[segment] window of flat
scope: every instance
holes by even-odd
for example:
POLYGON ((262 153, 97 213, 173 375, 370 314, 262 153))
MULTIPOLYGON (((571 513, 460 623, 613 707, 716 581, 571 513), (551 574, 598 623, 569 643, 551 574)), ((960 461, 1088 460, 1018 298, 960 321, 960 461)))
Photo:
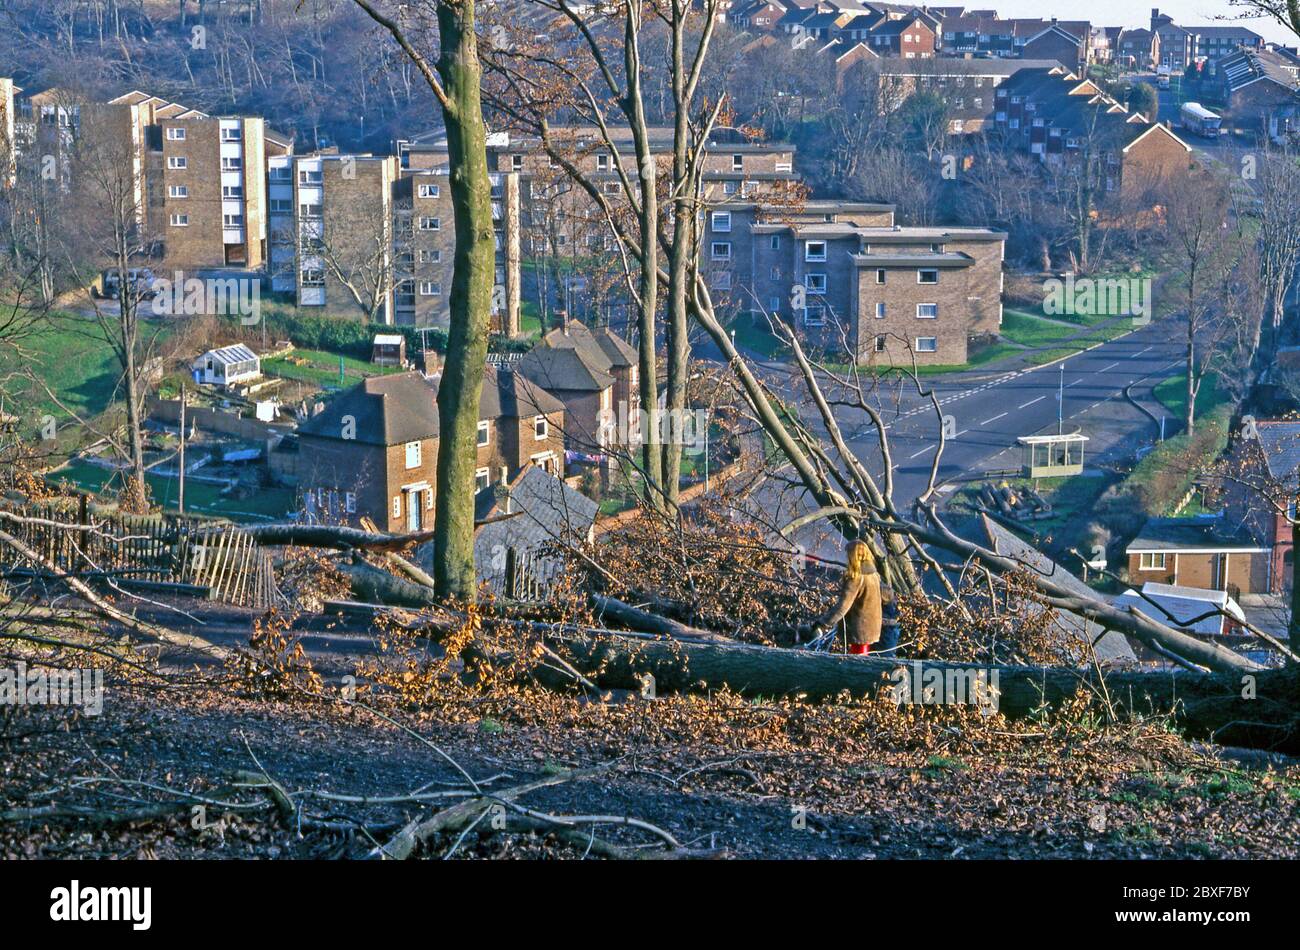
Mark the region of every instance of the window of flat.
POLYGON ((805 260, 811 262, 825 261, 827 258, 827 245, 825 241, 807 241, 805 247, 805 260))
POLYGON ((917 352, 937 352, 937 337, 920 337, 915 340, 915 348, 917 352))

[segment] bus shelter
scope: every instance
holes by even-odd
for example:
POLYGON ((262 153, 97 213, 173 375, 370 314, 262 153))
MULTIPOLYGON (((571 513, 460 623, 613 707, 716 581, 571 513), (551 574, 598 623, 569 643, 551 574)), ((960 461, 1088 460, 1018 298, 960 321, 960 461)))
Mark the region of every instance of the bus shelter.
POLYGON ((1089 438, 1079 433, 1024 436, 1016 440, 1024 448, 1023 459, 1024 477, 1037 478, 1078 475, 1082 473, 1084 460, 1084 444, 1089 438))

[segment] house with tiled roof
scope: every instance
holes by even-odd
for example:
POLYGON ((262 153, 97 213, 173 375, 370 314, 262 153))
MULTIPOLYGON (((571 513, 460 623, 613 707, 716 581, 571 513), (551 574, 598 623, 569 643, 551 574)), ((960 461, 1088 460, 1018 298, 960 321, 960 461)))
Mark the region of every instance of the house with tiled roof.
POLYGON ((1264 135, 1275 141, 1282 141, 1292 134, 1300 135, 1300 121, 1295 117, 1300 106, 1300 63, 1272 50, 1244 48, 1214 63, 1214 96, 1223 107, 1224 126, 1234 129, 1264 135))
POLYGON ((1128 582, 1135 585, 1151 582, 1209 590, 1227 591, 1235 597, 1243 593, 1265 593, 1269 587, 1269 548, 1255 539, 1241 523, 1227 515, 1173 518, 1150 518, 1124 551, 1128 560, 1128 582))
POLYGON ((612 447, 615 433, 627 433, 630 439, 640 410, 638 354, 628 343, 607 327, 591 329, 580 323, 566 319, 563 326, 552 330, 515 365, 515 373, 557 398, 565 408, 564 444, 567 450, 585 455, 602 455, 612 447))
MULTIPOLYGON (((431 529, 435 507, 436 461, 440 430, 436 399, 441 377, 414 372, 371 377, 338 395, 298 428, 298 482, 307 518, 348 523, 367 517, 386 531, 411 532, 431 529)), ((480 399, 475 480, 480 489, 516 478, 523 469, 533 465, 563 475, 564 406, 556 397, 508 370, 487 367, 480 399)))

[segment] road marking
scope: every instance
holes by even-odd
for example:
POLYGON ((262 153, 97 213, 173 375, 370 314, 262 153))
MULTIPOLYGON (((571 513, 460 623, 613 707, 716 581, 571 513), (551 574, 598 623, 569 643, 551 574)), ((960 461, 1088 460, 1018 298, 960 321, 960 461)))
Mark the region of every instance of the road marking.
POLYGON ((987 425, 1000 419, 1004 417, 1009 413, 1004 412, 979 424, 982 426, 987 425))
POLYGON ((1142 350, 1137 352, 1138 353, 1130 354, 1130 358, 1134 358, 1143 354, 1147 352, 1153 348, 1153 345, 1149 345, 1142 350))
POLYGON ((933 446, 928 446, 910 456, 909 455, 909 459, 913 459, 930 451, 935 447, 933 446))
POLYGON ((1066 384, 1065 388, 1069 388, 1085 380, 1081 377, 1070 383, 1066 384))
POLYGON ((1045 394, 1044 396, 1037 397, 1037 398, 1021 405, 1017 409, 1023 409, 1036 403, 1046 398, 1045 394))
POLYGON ((963 430, 950 437, 954 440, 970 431, 968 430, 963 430))
POLYGON ((1099 372, 1103 373, 1108 371, 1118 365, 1118 362, 1113 362, 1115 363, 1110 364, 1106 367, 1102 368, 1099 372))

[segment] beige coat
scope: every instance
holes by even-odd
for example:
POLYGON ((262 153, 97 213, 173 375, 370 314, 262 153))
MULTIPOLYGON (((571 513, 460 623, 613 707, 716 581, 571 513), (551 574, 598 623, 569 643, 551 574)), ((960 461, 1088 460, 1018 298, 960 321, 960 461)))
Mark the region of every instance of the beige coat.
POLYGON ((868 565, 863 573, 855 576, 849 572, 845 571, 837 603, 818 621, 818 627, 829 628, 843 621, 848 642, 854 644, 872 644, 878 641, 881 635, 882 619, 882 608, 880 576, 872 565, 868 565))

